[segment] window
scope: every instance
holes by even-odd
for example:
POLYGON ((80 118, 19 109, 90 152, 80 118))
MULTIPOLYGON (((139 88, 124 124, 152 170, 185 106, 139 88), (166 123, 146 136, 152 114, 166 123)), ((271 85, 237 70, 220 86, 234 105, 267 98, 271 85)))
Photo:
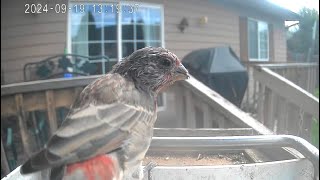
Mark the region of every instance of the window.
POLYGON ((265 22, 248 19, 248 35, 249 55, 249 59, 252 61, 268 61, 269 59, 269 41, 268 24, 265 22))
POLYGON ((122 3, 119 4, 115 3, 81 3, 71 2, 68 7, 72 9, 69 14, 68 35, 68 51, 75 54, 87 56, 107 56, 110 58, 110 62, 106 62, 103 60, 90 60, 90 63, 94 64, 96 69, 94 74, 106 74, 117 61, 131 54, 135 50, 148 46, 152 46, 156 47, 163 46, 163 11, 162 6, 152 5, 139 3, 135 4, 133 2, 128 4, 122 3), (121 11, 116 11, 119 6, 121 11), (132 12, 131 6, 135 10, 132 12))

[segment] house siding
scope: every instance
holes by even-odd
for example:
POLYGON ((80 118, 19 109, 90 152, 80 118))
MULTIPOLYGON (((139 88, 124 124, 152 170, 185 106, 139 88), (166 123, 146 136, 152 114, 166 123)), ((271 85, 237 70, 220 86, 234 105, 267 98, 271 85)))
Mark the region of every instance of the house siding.
MULTIPOLYGON (((47 13, 49 14, 44 13, 36 15, 30 14, 25 14, 25 3, 35 3, 34 1, 20 0, 8 1, 10 0, 5 0, 1 2, 1 67, 4 75, 3 79, 6 84, 23 81, 23 68, 26 63, 39 61, 54 55, 63 53, 66 46, 67 28, 67 15, 65 14, 47 13)), ((43 3, 47 3, 54 7, 53 1, 37 1, 43 3)), ((68 1, 54 1, 61 4, 68 1)))
MULTIPOLYGON (((144 1, 148 3, 162 4, 164 8, 164 25, 165 47, 173 51, 181 58, 182 58, 191 51, 196 49, 219 46, 230 46, 239 57, 240 55, 239 17, 243 16, 261 19, 273 24, 274 48, 274 57, 276 62, 281 62, 286 61, 286 50, 285 31, 283 21, 274 17, 262 15, 257 12, 253 12, 241 9, 225 7, 205 0, 196 2, 191 0, 180 1, 156 0, 144 1), (188 19, 189 24, 184 33, 180 32, 177 27, 183 17, 188 19), (200 17, 208 16, 208 23, 204 25, 199 24, 200 17)), ((24 6, 28 1, 27 0, 15 1, 3 0, 1 3, 1 18, 2 22, 1 29, 1 64, 4 76, 3 78, 5 84, 23 81, 23 67, 25 63, 32 62, 36 62, 50 56, 63 53, 67 43, 67 14, 57 14, 53 13, 33 15, 24 13, 24 6)), ((59 0, 54 3, 67 3, 68 2, 59 0)), ((44 3, 53 3, 52 1, 41 0, 44 3)))
POLYGON ((200 1, 195 4, 194 1, 185 1, 182 3, 178 1, 166 1, 164 8, 165 12, 165 47, 170 49, 182 58, 187 54, 193 50, 201 48, 205 48, 219 46, 231 46, 234 51, 239 55, 239 24, 238 15, 226 10, 206 1, 200 1), (183 17, 186 17, 190 25, 185 29, 184 34, 180 32, 177 27, 183 17), (207 16, 208 20, 208 24, 202 25, 199 22, 201 17, 207 16))

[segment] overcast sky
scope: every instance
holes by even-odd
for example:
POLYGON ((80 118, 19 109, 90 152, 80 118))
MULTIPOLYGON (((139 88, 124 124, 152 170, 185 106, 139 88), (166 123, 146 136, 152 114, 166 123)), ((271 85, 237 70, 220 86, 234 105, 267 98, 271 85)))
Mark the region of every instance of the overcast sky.
POLYGON ((316 9, 319 13, 319 0, 268 0, 274 3, 291 10, 291 11, 295 12, 299 12, 299 10, 303 7, 311 8, 312 9, 316 9))

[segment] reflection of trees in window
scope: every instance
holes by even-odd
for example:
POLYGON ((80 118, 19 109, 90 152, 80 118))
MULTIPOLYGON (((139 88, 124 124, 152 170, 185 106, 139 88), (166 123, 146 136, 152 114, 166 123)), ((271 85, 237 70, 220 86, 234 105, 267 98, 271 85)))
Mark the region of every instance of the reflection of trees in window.
MULTIPOLYGON (((161 34, 161 10, 159 6, 149 6, 144 7, 142 3, 139 12, 133 13, 96 13, 91 12, 90 10, 93 5, 89 3, 85 6, 88 8, 88 12, 84 14, 73 12, 72 11, 70 21, 71 43, 72 53, 87 56, 96 56, 105 55, 112 59, 110 61, 116 61, 120 58, 130 55, 133 51, 148 46, 160 47, 162 43, 161 34), (119 46, 123 51, 120 55, 118 50, 119 46), (118 33, 122 33, 121 37, 118 37, 118 33), (118 19, 121 19, 120 24, 118 23, 118 19), (120 28, 122 32, 119 32, 120 28)), ((92 60, 89 62, 94 63, 102 69, 101 73, 105 73, 111 67, 108 67, 109 62, 98 62, 98 60, 92 60)))

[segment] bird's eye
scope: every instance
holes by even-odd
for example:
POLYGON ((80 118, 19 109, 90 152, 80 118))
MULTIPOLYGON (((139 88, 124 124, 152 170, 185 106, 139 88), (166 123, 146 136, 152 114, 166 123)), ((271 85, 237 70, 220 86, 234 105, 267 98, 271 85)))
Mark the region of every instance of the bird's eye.
POLYGON ((171 61, 167 59, 161 59, 160 62, 160 64, 167 67, 171 66, 171 61))

